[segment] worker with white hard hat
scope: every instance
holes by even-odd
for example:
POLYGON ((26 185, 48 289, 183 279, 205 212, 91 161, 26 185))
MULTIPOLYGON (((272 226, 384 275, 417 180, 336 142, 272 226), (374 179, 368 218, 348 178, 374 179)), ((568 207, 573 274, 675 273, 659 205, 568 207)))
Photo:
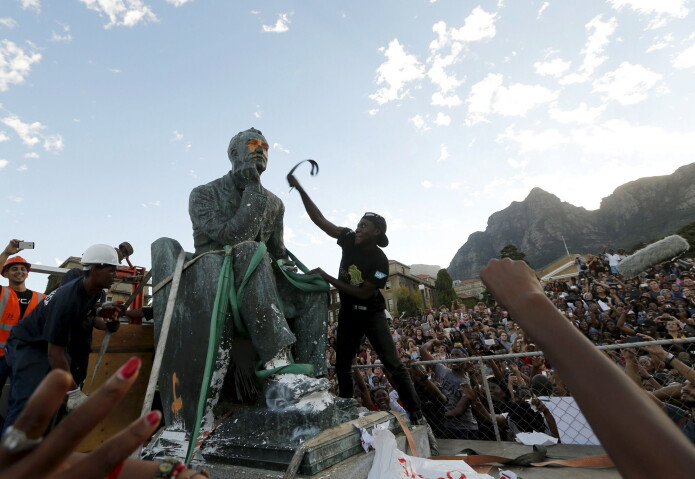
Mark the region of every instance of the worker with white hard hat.
MULTIPOLYGON (((13 328, 6 346, 6 357, 11 370, 11 383, 10 396, 3 434, 2 445, 5 449, 12 448, 12 444, 21 443, 18 432, 10 427, 21 411, 31 395, 51 369, 61 369, 70 372, 70 364, 66 349, 72 341, 80 341, 79 335, 84 333, 83 322, 89 318, 97 329, 107 329, 107 323, 99 316, 94 308, 101 295, 102 289, 110 287, 114 281, 119 260, 116 250, 111 246, 104 244, 96 244, 86 249, 81 261, 85 271, 84 276, 76 278, 50 293, 32 312, 13 328)), ((72 410, 87 398, 74 381, 68 396, 67 411, 72 410)))

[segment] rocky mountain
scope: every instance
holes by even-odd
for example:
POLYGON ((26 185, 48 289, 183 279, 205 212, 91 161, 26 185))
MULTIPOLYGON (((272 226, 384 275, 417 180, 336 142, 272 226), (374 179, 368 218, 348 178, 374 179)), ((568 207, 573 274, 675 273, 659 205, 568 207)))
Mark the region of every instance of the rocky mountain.
POLYGON ((512 202, 507 208, 490 215, 486 231, 472 233, 465 244, 458 250, 447 269, 453 279, 477 278, 479 270, 492 258, 499 257, 499 251, 510 243, 526 254, 526 258, 536 270, 545 266, 565 254, 563 235, 570 253, 600 252, 605 245, 629 250, 639 243, 652 241, 673 233, 680 227, 695 220, 695 163, 680 168, 670 175, 644 178, 627 183, 619 187, 609 196, 603 199, 599 209, 591 211, 570 204, 539 188, 534 188, 522 202, 512 202))

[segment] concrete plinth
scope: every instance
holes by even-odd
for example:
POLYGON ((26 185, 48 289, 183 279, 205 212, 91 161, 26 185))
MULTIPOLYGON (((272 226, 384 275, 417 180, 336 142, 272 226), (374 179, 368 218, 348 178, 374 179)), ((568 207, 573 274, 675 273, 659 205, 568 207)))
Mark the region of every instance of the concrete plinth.
MULTIPOLYGON (((360 449, 356 454, 313 475, 297 475, 296 478, 315 479, 329 478, 334 479, 366 479, 371 468, 374 456, 374 451, 365 453, 360 449)), ((193 467, 205 467, 211 473, 211 477, 215 479, 235 479, 239 478, 248 479, 281 479, 284 475, 284 471, 254 468, 238 465, 202 463, 193 462, 193 467)), ((419 455, 429 455, 429 443, 426 428, 422 426, 416 426, 410 429, 419 455)), ((394 431, 398 448, 408 454, 412 454, 408 447, 405 436, 402 432, 398 434, 399 429, 397 425, 394 431)), ((345 424, 338 427, 346 427, 345 424)), ((356 431, 355 427, 349 426, 356 431)), ((325 430, 323 434, 329 432, 325 430)))
MULTIPOLYGON (((296 434, 303 435, 310 431, 309 424, 319 425, 323 422, 329 422, 319 417, 297 413, 295 418, 286 411, 275 412, 264 409, 251 409, 226 421, 205 442, 201 450, 202 455, 208 464, 220 464, 259 467, 266 469, 283 471, 287 469, 300 445, 305 449, 299 468, 300 473, 310 476, 362 452, 360 431, 354 426, 357 425, 371 432, 375 426, 385 423, 395 435, 401 432, 400 426, 391 414, 384 412, 377 412, 353 419, 333 427, 316 427, 311 435, 302 440, 297 440, 296 434), (307 417, 314 420, 306 422, 307 417), (259 434, 252 433, 260 430, 259 434)), ((429 453, 428 445, 421 447, 422 452, 429 453)))

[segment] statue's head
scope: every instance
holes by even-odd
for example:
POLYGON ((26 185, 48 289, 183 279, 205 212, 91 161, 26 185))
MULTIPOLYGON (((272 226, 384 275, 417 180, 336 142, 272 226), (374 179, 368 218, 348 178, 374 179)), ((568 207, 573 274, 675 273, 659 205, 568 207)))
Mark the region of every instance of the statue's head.
POLYGON ((261 173, 266 169, 268 157, 268 144, 261 131, 253 128, 237 133, 231 140, 228 149, 228 157, 234 169, 238 168, 241 163, 245 161, 254 162, 257 166, 258 172, 261 173))

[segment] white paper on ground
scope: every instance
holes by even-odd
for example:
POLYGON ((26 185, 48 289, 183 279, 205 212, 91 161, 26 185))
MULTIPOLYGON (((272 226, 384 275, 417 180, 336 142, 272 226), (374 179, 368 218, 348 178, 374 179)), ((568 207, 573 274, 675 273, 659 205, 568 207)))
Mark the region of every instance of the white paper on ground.
POLYGON ((557 444, 558 440, 557 438, 548 435, 544 433, 536 432, 530 433, 518 433, 515 438, 517 442, 527 445, 533 446, 534 445, 548 446, 557 444))

